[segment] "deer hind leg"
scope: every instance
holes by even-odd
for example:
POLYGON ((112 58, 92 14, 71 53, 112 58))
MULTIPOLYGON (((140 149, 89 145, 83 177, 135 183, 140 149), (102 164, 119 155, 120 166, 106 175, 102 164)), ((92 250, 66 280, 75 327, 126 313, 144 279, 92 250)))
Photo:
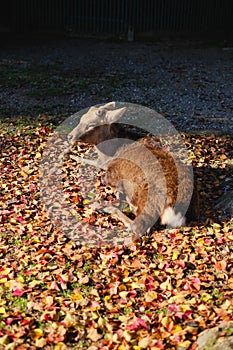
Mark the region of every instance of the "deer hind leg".
POLYGON ((115 216, 121 221, 123 222, 126 227, 130 231, 134 233, 134 237, 135 239, 142 235, 146 233, 149 234, 150 230, 154 223, 154 219, 151 216, 147 215, 142 215, 136 219, 132 220, 119 210, 118 208, 112 206, 110 207, 106 207, 104 208, 104 212, 111 214, 115 216))

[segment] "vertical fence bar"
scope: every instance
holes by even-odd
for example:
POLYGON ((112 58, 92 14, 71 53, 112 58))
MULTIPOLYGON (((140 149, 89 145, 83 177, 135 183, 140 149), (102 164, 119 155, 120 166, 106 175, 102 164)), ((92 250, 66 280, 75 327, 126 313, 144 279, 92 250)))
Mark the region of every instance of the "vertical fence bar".
MULTIPOLYGON (((216 30, 227 32, 232 32, 233 28, 232 11, 233 13, 233 0, 1 0, 10 2, 8 21, 13 29, 19 31, 28 31, 35 30, 42 31, 45 29, 61 29, 67 26, 71 26, 75 31, 88 34, 110 33, 116 35, 127 33, 129 24, 133 26, 136 32, 155 31, 164 31, 194 33, 199 33, 207 31, 212 32, 216 30)), ((2 21, 6 22, 5 17, 2 21)))

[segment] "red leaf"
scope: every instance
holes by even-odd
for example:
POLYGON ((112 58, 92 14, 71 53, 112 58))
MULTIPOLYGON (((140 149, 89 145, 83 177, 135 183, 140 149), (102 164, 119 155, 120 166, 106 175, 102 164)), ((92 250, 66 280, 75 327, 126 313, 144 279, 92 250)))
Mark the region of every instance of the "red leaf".
POLYGON ((6 324, 9 325, 10 325, 15 321, 21 320, 21 317, 12 317, 14 318, 10 317, 8 319, 7 317, 6 324))
POLYGON ((127 330, 134 331, 139 329, 144 328, 148 330, 149 328, 145 321, 143 319, 139 318, 137 318, 135 322, 131 324, 126 327, 127 330))
POLYGON ((17 289, 11 294, 14 296, 23 296, 21 295, 25 294, 26 291, 18 289, 17 289))
POLYGON ((128 296, 132 298, 136 297, 137 296, 137 292, 134 290, 132 290, 128 292, 128 296))
POLYGON ((199 278, 195 277, 197 278, 194 278, 191 282, 194 288, 199 291, 200 290, 200 286, 201 282, 199 278))
POLYGON ((22 216, 18 216, 17 220, 21 225, 24 221, 24 218, 22 216))

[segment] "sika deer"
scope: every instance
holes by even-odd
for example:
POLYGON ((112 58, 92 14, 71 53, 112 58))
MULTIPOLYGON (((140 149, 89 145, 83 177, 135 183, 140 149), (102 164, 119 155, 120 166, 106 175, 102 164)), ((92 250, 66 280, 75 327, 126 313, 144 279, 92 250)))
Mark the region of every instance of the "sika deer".
MULTIPOLYGON (((120 124, 114 124, 124 113, 127 108, 114 109, 116 104, 112 102, 103 106, 90 108, 87 113, 83 115, 77 127, 67 136, 71 143, 76 139, 86 142, 95 144, 98 155, 98 161, 86 160, 83 161, 106 170, 105 180, 106 184, 112 186, 116 191, 124 194, 135 215, 135 220, 131 220, 118 209, 114 207, 105 208, 106 211, 116 215, 136 234, 141 234, 150 229, 159 217, 162 225, 167 225, 171 227, 178 227, 185 224, 185 214, 191 198, 190 211, 192 218, 197 219, 199 211, 198 204, 198 194, 196 188, 192 197, 193 188, 191 167, 174 158, 168 151, 163 148, 159 139, 155 137, 148 136, 139 138, 134 135, 133 140, 138 139, 138 142, 127 144, 124 139, 122 143, 122 137, 130 138, 120 126, 120 124)), ((83 160, 82 158, 72 156, 73 160, 83 160)))

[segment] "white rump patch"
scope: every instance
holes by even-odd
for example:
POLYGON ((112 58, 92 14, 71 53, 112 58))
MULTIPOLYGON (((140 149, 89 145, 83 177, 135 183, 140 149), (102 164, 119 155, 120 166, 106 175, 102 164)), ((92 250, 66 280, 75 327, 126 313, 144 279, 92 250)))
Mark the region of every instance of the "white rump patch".
POLYGON ((163 225, 167 225, 168 227, 175 228, 185 225, 185 217, 179 212, 178 211, 177 215, 172 207, 167 207, 164 211, 161 217, 161 224, 163 225))

